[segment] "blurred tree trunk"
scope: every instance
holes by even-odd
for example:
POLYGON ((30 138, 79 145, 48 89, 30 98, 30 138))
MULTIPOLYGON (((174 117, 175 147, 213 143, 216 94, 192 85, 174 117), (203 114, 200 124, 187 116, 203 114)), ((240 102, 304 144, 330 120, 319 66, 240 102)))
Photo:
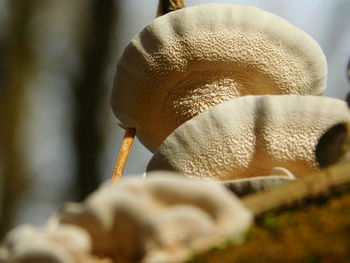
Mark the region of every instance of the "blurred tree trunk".
POLYGON ((9 1, 11 14, 6 37, 0 47, 1 56, 0 77, 1 84, 0 89, 0 103, 1 107, 0 114, 0 136, 1 176, 3 187, 0 200, 0 238, 11 226, 12 218, 15 211, 16 200, 25 189, 23 151, 21 145, 19 145, 18 136, 21 132, 20 127, 22 121, 25 117, 25 90, 27 86, 27 82, 33 60, 32 51, 29 42, 28 25, 33 15, 34 5, 35 1, 21 0, 9 1))
POLYGON ((74 102, 75 122, 74 135, 76 151, 78 156, 76 177, 76 181, 77 199, 80 200, 84 198, 90 193, 97 188, 100 180, 98 162, 98 157, 102 147, 102 134, 100 125, 102 116, 100 116, 102 102, 107 89, 104 84, 106 67, 110 57, 110 46, 113 34, 114 24, 116 20, 116 14, 118 10, 116 6, 116 1, 112 0, 94 0, 90 2, 89 10, 90 10, 87 26, 87 31, 81 49, 81 71, 74 85, 74 89, 75 103, 74 102))

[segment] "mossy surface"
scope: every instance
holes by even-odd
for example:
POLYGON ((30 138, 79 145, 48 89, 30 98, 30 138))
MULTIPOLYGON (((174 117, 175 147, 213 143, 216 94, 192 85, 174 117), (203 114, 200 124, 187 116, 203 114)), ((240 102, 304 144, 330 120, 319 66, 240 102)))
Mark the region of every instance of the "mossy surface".
POLYGON ((203 254, 198 255, 191 260, 190 263, 215 262, 233 262, 238 263, 265 262, 292 262, 313 263, 320 262, 324 263, 341 262, 350 262, 350 191, 345 194, 334 196, 326 200, 319 200, 297 208, 286 210, 277 214, 270 213, 263 216, 248 233, 247 238, 242 244, 236 245, 228 243, 203 254))

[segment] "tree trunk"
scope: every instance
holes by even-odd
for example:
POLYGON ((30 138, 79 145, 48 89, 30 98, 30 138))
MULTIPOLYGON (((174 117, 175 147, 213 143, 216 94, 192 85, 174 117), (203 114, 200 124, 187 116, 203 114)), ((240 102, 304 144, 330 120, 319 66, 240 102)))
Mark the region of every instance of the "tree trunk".
POLYGON ((28 78, 33 61, 33 57, 28 38, 29 37, 27 24, 29 24, 34 12, 36 2, 24 0, 16 0, 9 3, 10 19, 8 27, 8 34, 0 47, 1 56, 0 77, 2 83, 0 87, 0 103, 1 107, 0 116, 0 154, 1 158, 0 169, 2 185, 0 204, 0 239, 12 226, 12 218, 15 211, 16 202, 20 196, 25 190, 25 182, 24 173, 25 169, 23 159, 23 150, 21 145, 19 145, 18 136, 21 133, 20 128, 22 121, 25 117, 25 98, 28 78))
POLYGON ((74 93, 75 101, 74 106, 75 120, 74 135, 76 152, 78 156, 76 178, 77 199, 81 200, 98 187, 100 180, 98 164, 98 157, 101 150, 102 144, 101 132, 99 123, 101 123, 100 108, 105 94, 107 90, 104 84, 106 65, 109 59, 109 53, 111 40, 113 35, 113 25, 115 20, 116 12, 115 1, 111 0, 95 0, 90 2, 90 15, 87 27, 88 31, 82 45, 81 62, 81 71, 74 85, 74 93))

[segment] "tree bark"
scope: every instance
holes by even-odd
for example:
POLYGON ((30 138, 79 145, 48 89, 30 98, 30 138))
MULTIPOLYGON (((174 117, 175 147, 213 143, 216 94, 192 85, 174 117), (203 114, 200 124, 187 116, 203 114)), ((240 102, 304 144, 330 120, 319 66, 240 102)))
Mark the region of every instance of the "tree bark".
POLYGON ((248 196, 242 199, 243 202, 257 217, 267 212, 273 211, 297 205, 298 204, 303 204, 306 200, 319 198, 324 196, 328 196, 334 192, 337 191, 350 189, 350 161, 346 161, 329 167, 305 177, 297 181, 276 189, 269 191, 248 196))

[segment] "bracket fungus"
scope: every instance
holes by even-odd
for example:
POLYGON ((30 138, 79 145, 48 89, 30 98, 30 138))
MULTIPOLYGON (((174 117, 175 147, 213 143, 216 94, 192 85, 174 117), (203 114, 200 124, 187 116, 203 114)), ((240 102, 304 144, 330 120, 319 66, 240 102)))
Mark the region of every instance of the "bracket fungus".
POLYGON ((195 250, 207 248, 214 243, 226 238, 240 238, 252 222, 252 213, 241 204, 240 200, 223 187, 215 183, 196 180, 185 178, 176 174, 167 172, 155 172, 152 177, 147 180, 133 179, 127 179, 117 184, 110 183, 102 187, 92 195, 81 205, 68 206, 59 217, 59 223, 78 226, 86 230, 91 236, 94 254, 106 256, 117 262, 180 262, 182 257, 186 257, 195 250))
POLYGON ((297 177, 301 177, 310 172, 318 169, 315 151, 318 140, 330 127, 340 122, 350 123, 350 113, 344 101, 325 97, 290 95, 266 95, 264 96, 246 96, 234 99, 216 106, 186 122, 176 129, 163 143, 155 153, 148 165, 147 170, 172 170, 192 177, 211 178, 223 181, 244 178, 269 175, 272 169, 277 166, 284 167, 297 177))
POLYGON ((70 203, 48 221, 45 227, 39 229, 29 226, 22 226, 11 231, 0 246, 0 262, 37 263, 42 262, 49 263, 72 263, 87 262, 91 263, 128 262, 156 263, 163 262, 182 262, 194 253, 208 249, 218 242, 222 242, 228 239, 235 240, 240 240, 252 222, 253 214, 243 205, 239 199, 222 186, 216 183, 186 178, 177 174, 162 171, 153 173, 152 179, 142 180, 138 178, 129 178, 117 184, 109 182, 101 187, 82 203, 70 203))
POLYGON ((134 128, 139 139, 152 153, 173 130, 186 121, 218 104, 243 95, 283 94, 320 95, 324 90, 327 72, 326 59, 319 45, 307 34, 279 16, 248 5, 220 4, 215 3, 184 8, 157 18, 131 40, 118 63, 112 92, 111 101, 114 113, 124 127, 134 128))

